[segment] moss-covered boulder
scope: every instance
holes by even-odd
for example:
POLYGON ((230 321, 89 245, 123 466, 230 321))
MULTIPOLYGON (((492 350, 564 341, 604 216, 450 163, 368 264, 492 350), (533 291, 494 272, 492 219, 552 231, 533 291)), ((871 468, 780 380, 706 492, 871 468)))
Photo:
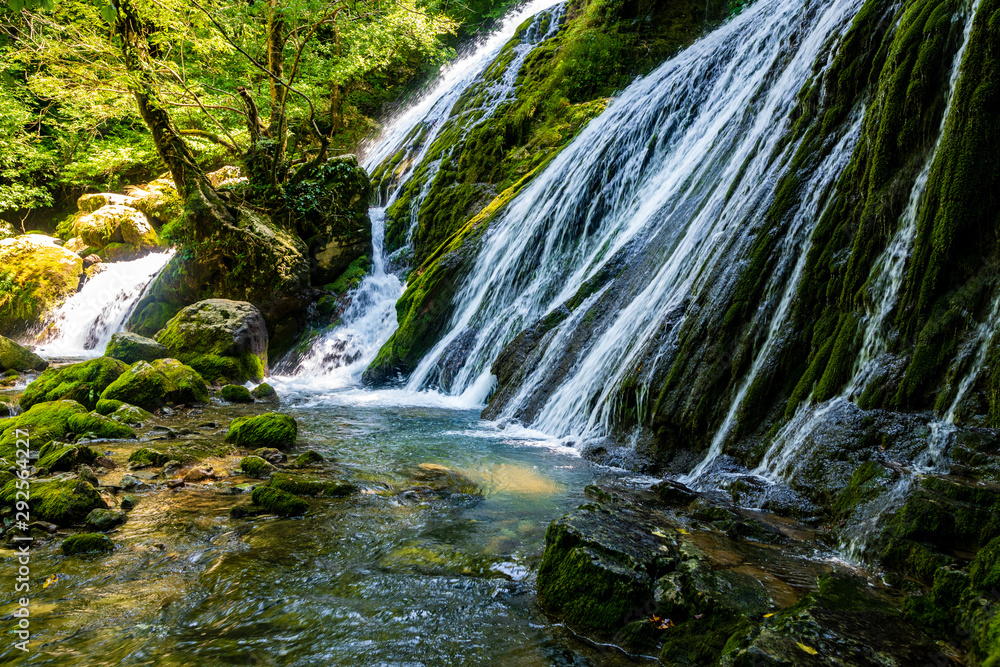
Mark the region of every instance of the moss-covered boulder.
POLYGON ((19 434, 28 433, 31 448, 40 448, 54 440, 64 440, 69 438, 73 431, 69 424, 70 417, 79 414, 86 414, 87 410, 84 406, 74 401, 64 400, 34 404, 30 409, 14 418, 9 418, 0 422, 0 457, 13 458, 19 434))
POLYGON ((129 367, 119 360, 102 357, 95 359, 71 365, 47 369, 26 388, 19 401, 22 408, 26 410, 37 403, 67 399, 79 402, 89 410, 94 409, 99 399, 106 388, 117 380, 129 367))
POLYGON ((99 414, 95 412, 71 415, 68 424, 77 437, 85 436, 101 439, 133 439, 137 437, 136 432, 130 426, 108 417, 99 414))
POLYGON ((105 356, 120 360, 127 364, 133 364, 139 361, 146 361, 150 362, 159 359, 169 358, 170 354, 166 347, 152 339, 128 332, 118 332, 113 335, 105 350, 105 356))
POLYGON ((114 544, 108 536, 100 533, 82 533, 71 536, 64 540, 61 546, 62 553, 66 556, 93 553, 111 553, 114 549, 114 544))
POLYGON ((252 397, 257 400, 270 403, 280 403, 277 393, 272 386, 266 383, 261 383, 255 387, 251 392, 252 397))
POLYGON ((126 188, 130 201, 126 204, 144 213, 150 218, 164 224, 179 218, 183 210, 183 202, 169 174, 165 174, 156 179, 145 184, 126 188))
POLYGON ((293 475, 277 473, 271 476, 270 487, 296 495, 313 496, 344 497, 350 495, 357 488, 352 484, 344 480, 333 480, 301 475, 293 475))
POLYGON ((48 363, 29 349, 3 336, 0 336, 0 371, 14 370, 19 371, 42 371, 47 368, 48 363))
POLYGON ((81 213, 91 213, 109 205, 122 206, 130 206, 135 200, 134 198, 124 194, 114 193, 88 193, 80 196, 77 200, 77 207, 81 213))
POLYGON ((136 450, 130 455, 128 461, 133 469, 155 466, 162 466, 172 458, 169 454, 148 448, 141 448, 136 450))
POLYGON ((274 514, 281 516, 300 516, 306 513, 309 508, 308 503, 294 495, 278 489, 266 486, 254 489, 251 496, 253 503, 274 514))
POLYGON ((209 397, 207 385, 202 377, 193 369, 174 359, 161 359, 151 362, 139 361, 105 389, 100 398, 106 400, 120 400, 152 412, 168 404, 191 404, 206 403, 209 397))
POLYGON ((273 465, 259 456, 249 456, 240 459, 240 468, 244 474, 250 477, 261 479, 268 477, 275 469, 273 465))
POLYGON ((219 393, 220 397, 224 400, 231 403, 254 403, 254 398, 250 391, 244 385, 235 385, 232 384, 223 386, 219 393))
POLYGON ((291 448, 296 442, 298 429, 296 421, 290 416, 272 412, 252 417, 238 418, 231 423, 225 441, 242 449, 247 449, 251 450, 263 447, 285 450, 291 448))
POLYGON ((216 299, 208 299, 184 308, 156 336, 156 340, 167 348, 172 356, 191 366, 210 382, 223 381, 238 383, 249 381, 260 382, 267 371, 267 356, 268 334, 264 319, 259 310, 250 303, 216 299))
POLYGON ((115 412, 120 407, 126 404, 122 401, 110 399, 99 399, 94 410, 94 411, 102 415, 108 416, 115 412))
POLYGON ((324 457, 318 453, 312 450, 308 450, 295 458, 292 465, 296 467, 302 467, 314 465, 324 461, 324 457))
POLYGON ((91 511, 84 520, 87 528, 102 532, 105 532, 114 528, 123 523, 127 520, 127 514, 123 511, 116 511, 102 508, 98 508, 91 511))
POLYGON ((19 333, 43 320, 44 315, 77 290, 83 268, 82 259, 74 253, 61 247, 54 238, 33 234, 0 240, 0 334, 10 335, 19 333))
POLYGON ((91 212, 82 212, 77 215, 72 225, 72 236, 81 238, 89 247, 102 249, 113 244, 120 244, 129 246, 131 250, 138 252, 159 248, 160 242, 159 237, 145 214, 137 209, 125 205, 109 203, 91 212))
MULTIPOLYGON (((106 508, 106 504, 93 486, 89 483, 73 479, 46 480, 32 481, 29 503, 32 519, 50 522, 60 526, 68 526, 81 523, 93 509, 106 508)), ((9 481, 0 492, 0 508, 13 507, 17 499, 16 481, 9 481)))
POLYGON ((45 445, 39 452, 39 458, 36 465, 39 469, 45 468, 50 472, 70 471, 81 465, 88 465, 94 462, 101 454, 86 446, 80 445, 70 445, 53 441, 45 445))
POLYGON ((113 412, 108 416, 112 419, 123 424, 134 425, 132 426, 140 425, 153 417, 151 413, 137 406, 126 404, 122 404, 113 412))

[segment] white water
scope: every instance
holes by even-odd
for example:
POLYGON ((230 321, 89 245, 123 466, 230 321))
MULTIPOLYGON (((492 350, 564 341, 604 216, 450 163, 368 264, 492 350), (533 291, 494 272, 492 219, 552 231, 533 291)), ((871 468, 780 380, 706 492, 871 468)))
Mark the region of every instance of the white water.
MULTIPOLYGON (((691 294, 712 287, 701 283, 714 263, 740 254, 752 239, 753 211, 764 212, 776 179, 770 157, 797 95, 829 37, 845 28, 860 4, 855 0, 830 0, 805 4, 794 0, 763 0, 623 91, 510 205, 490 229, 473 271, 459 294, 449 332, 421 362, 406 386, 413 391, 434 386, 439 357, 458 336, 471 329, 478 333, 470 356, 451 385, 455 394, 486 385, 492 361, 516 334, 569 298, 618 251, 634 240, 656 239, 664 248, 661 265, 634 279, 646 287, 624 304, 613 323, 592 340, 588 351, 563 378, 531 425, 555 436, 598 437, 609 430, 617 386, 664 322, 691 294), (741 179, 731 199, 726 196, 737 177, 741 179)), ((561 352, 551 345, 526 384, 541 383, 557 362, 561 352)), ((817 173, 809 191, 821 191, 832 183, 843 155, 837 155, 817 173)), ((796 263, 802 247, 796 242, 784 254, 789 269, 796 263)), ((512 402, 504 416, 513 415, 520 406, 512 402)), ((849 155, 850 140, 840 146, 849 155)))
POLYGON ((106 263, 103 271, 87 281, 81 290, 72 296, 52 314, 44 326, 44 342, 36 347, 36 352, 44 357, 88 358, 102 355, 113 334, 122 330, 128 318, 152 281, 160 272, 174 253, 170 251, 150 254, 134 261, 106 263))
MULTIPOLYGON (((309 401, 335 401, 361 405, 392 405, 433 406, 463 409, 481 407, 481 397, 488 393, 489 387, 474 387, 457 396, 445 396, 430 390, 413 391, 402 389, 371 391, 356 389, 366 368, 397 327, 395 305, 405 287, 396 275, 388 272, 385 248, 385 211, 397 198, 414 174, 434 140, 449 122, 460 122, 452 116, 455 104, 466 90, 482 81, 487 69, 523 22, 532 16, 537 16, 514 49, 514 57, 496 81, 492 81, 486 91, 484 105, 464 111, 473 112, 480 121, 513 95, 517 72, 532 49, 557 31, 563 8, 557 0, 535 0, 505 19, 497 31, 478 44, 472 52, 446 68, 431 91, 389 123, 376 142, 364 148, 364 166, 370 172, 402 150, 405 156, 395 168, 395 178, 388 193, 381 193, 380 205, 368 210, 372 221, 373 263, 371 271, 351 296, 351 304, 341 317, 341 323, 320 338, 289 373, 270 379, 283 394, 304 396, 309 401), (541 16, 537 15, 557 5, 555 9, 545 15, 549 20, 547 31, 540 30, 541 16)), ((433 172, 427 178, 422 194, 413 198, 414 214, 429 189, 433 172)))

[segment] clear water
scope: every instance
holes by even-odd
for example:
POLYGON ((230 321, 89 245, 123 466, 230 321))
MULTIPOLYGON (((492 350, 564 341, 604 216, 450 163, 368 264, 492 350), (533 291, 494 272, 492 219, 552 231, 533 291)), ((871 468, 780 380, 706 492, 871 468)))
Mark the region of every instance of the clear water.
MULTIPOLYGON (((616 650, 596 650, 578 642, 540 613, 534 594, 534 574, 544 546, 544 531, 552 518, 580 504, 584 485, 616 472, 599 469, 549 441, 498 431, 480 423, 477 412, 434 407, 371 405, 348 395, 282 407, 300 421, 300 443, 335 459, 343 469, 364 474, 368 491, 345 499, 317 499, 306 518, 229 520, 227 510, 242 498, 226 491, 246 479, 234 477, 180 489, 143 492, 127 523, 112 536, 119 549, 110 556, 65 558, 58 554, 58 540, 38 548, 31 564, 33 654, 17 657, 18 664, 101 665, 552 665, 619 664, 624 657, 616 650), (441 463, 481 484, 485 497, 477 503, 442 500, 420 502, 374 493, 403 480, 419 463, 441 463), (408 547, 444 553, 445 566, 414 565, 396 554, 408 547), (40 584, 53 574, 60 578, 43 591, 40 584), (463 573, 468 566, 483 574, 463 573)), ((174 426, 212 419, 224 427, 230 417, 246 414, 246 409, 216 406, 170 423, 174 426)), ((238 456, 209 460, 218 473, 238 467, 238 456)), ((13 593, 5 588, 0 615, 13 609, 13 593)), ((0 663, 16 658, 7 642, 0 646, 0 663)), ((2 567, 13 567, 13 551, 0 551, 2 567)), ((131 447, 109 443, 109 449, 123 454, 131 447)), ((206 439, 221 441, 221 427, 206 439)))

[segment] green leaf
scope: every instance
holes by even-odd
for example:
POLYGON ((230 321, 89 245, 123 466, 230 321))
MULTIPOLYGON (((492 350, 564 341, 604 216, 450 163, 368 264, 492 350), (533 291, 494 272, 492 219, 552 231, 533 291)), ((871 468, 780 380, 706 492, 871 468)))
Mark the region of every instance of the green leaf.
POLYGON ((107 4, 102 7, 100 11, 101 16, 108 24, 114 25, 116 21, 117 17, 117 12, 114 6, 110 4, 107 4))
POLYGON ((8 4, 11 10, 15 12, 20 12, 25 6, 25 0, 8 0, 8 4))
POLYGON ((40 0, 40 6, 43 11, 52 11, 55 5, 54 0, 40 0))

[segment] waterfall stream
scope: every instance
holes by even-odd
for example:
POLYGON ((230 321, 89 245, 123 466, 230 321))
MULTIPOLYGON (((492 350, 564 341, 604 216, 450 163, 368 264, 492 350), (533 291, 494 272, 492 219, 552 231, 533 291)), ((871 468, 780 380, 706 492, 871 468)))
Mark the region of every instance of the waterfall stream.
POLYGON ((173 254, 173 250, 146 255, 138 260, 106 263, 100 273, 87 280, 80 291, 73 295, 53 313, 44 325, 43 340, 36 351, 46 358, 57 357, 77 358, 102 356, 113 334, 123 329, 125 323, 151 283, 162 270, 173 254))

